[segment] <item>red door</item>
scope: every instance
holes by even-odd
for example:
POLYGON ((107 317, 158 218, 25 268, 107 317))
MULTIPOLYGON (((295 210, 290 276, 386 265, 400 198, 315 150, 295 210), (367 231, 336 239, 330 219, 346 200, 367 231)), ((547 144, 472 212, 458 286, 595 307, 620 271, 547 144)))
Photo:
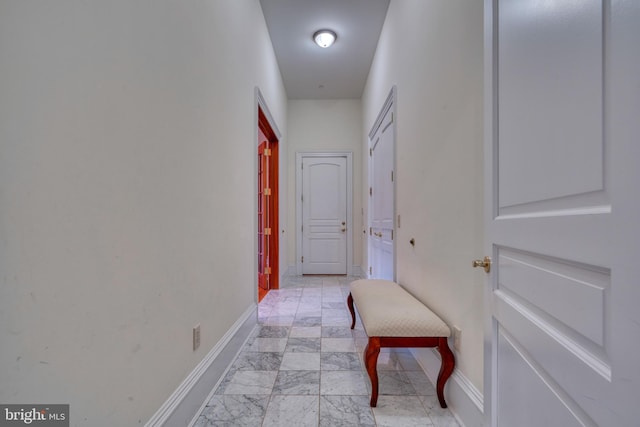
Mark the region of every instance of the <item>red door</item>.
POLYGON ((278 279, 279 275, 278 268, 278 232, 279 228, 278 216, 278 139, 276 135, 261 109, 259 109, 258 136, 258 247, 258 271, 259 301, 271 289, 279 288, 278 279))
POLYGON ((270 211, 270 201, 269 174, 269 142, 263 139, 258 148, 258 284, 261 289, 265 290, 269 290, 269 276, 271 272, 269 265, 269 255, 271 228, 269 227, 270 211))

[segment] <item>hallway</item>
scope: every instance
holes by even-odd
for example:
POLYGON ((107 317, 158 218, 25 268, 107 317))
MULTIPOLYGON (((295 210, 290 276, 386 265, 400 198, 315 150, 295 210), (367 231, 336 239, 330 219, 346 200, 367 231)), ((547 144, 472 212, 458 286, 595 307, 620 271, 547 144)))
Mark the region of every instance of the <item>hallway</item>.
POLYGON ((281 285, 281 289, 270 291, 258 306, 258 325, 242 348, 220 383, 207 398, 208 402, 195 426, 279 426, 415 426, 458 427, 458 423, 448 410, 439 407, 434 388, 408 349, 383 349, 378 360, 380 395, 377 408, 369 408, 369 380, 362 366, 361 357, 367 339, 359 319, 354 331, 350 331, 350 317, 345 301, 349 292, 348 285, 355 277, 333 276, 291 277, 281 285))

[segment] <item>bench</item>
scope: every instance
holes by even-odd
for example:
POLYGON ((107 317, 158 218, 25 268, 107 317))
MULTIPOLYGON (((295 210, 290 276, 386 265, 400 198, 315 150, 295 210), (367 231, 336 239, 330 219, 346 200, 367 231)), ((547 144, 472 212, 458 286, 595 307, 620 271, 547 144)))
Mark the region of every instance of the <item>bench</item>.
POLYGON ((352 318, 351 330, 355 327, 356 317, 354 307, 354 301, 369 341, 364 352, 364 363, 372 385, 370 407, 376 407, 378 394, 377 360, 381 347, 403 348, 426 347, 437 347, 442 360, 436 388, 438 399, 442 409, 447 407, 444 395, 444 386, 454 370, 455 359, 447 340, 451 333, 449 327, 431 310, 393 281, 374 279, 355 280, 350 285, 350 292, 347 302, 352 318))

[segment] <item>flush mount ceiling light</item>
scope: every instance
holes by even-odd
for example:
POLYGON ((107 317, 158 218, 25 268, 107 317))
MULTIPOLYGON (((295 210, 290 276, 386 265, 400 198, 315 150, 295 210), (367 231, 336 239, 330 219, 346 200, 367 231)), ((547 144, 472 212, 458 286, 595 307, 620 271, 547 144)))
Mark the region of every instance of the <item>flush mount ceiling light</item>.
POLYGON ((325 30, 320 30, 314 33, 313 39, 317 45, 323 48, 327 48, 333 44, 337 37, 336 33, 330 30, 324 29, 325 30))

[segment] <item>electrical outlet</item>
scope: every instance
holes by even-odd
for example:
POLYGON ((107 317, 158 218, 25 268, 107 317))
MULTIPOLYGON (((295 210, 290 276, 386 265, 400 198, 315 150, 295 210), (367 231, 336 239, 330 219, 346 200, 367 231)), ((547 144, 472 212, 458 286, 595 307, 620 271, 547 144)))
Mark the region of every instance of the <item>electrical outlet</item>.
POLYGON ((454 348, 456 351, 460 351, 461 335, 462 331, 459 327, 454 325, 453 328, 454 348))
POLYGON ((193 351, 197 350, 199 348, 200 344, 200 324, 197 324, 193 329, 193 351))

